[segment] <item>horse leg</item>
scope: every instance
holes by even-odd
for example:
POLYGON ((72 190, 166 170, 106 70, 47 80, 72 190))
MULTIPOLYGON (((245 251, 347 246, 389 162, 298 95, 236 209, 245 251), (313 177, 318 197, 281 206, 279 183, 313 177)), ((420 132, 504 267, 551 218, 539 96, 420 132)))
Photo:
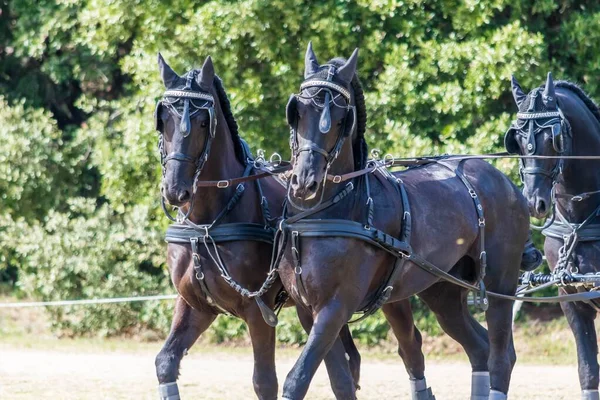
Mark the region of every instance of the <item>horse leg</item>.
POLYGON ((461 345, 469 358, 472 369, 471 400, 487 400, 490 392, 490 377, 487 364, 489 356, 489 344, 486 330, 471 315, 467 307, 467 291, 455 285, 446 283, 440 283, 419 294, 422 299, 436 315, 437 320, 444 331, 461 345))
POLYGON ((594 323, 596 311, 584 304, 566 303, 559 303, 575 336, 578 358, 578 369, 580 384, 582 391, 582 400, 599 400, 600 398, 598 391, 599 383, 599 366, 597 357, 598 353, 598 348, 594 323))
POLYGON ((216 315, 206 311, 201 311, 191 308, 181 297, 177 297, 172 324, 170 333, 163 347, 155 359, 156 372, 159 383, 159 395, 161 400, 180 400, 179 393, 176 381, 178 377, 180 364, 182 358, 203 332, 209 327, 216 317, 216 315))
POLYGON ((400 301, 383 305, 382 310, 398 342, 398 352, 404 363, 409 376, 412 400, 435 400, 430 388, 427 387, 424 372, 425 367, 423 354, 421 350, 422 346, 422 338, 420 332, 414 324, 412 312, 409 300, 400 301))
POLYGON ((356 390, 360 389, 359 381, 360 379, 360 373, 361 357, 352 337, 348 324, 345 324, 342 328, 340 332, 340 338, 342 342, 345 352, 347 355, 348 362, 351 374, 353 378, 356 390))
MULTIPOLYGON (((354 344, 347 324, 342 327, 340 335, 329 352, 324 359, 325 363, 330 379, 331 387, 337 399, 347 399, 354 395, 358 385, 360 362, 360 356, 354 344), (342 335, 346 336, 344 340, 349 338, 351 345, 346 346, 341 339, 342 335), (354 370, 348 370, 348 367, 354 363, 354 370), (345 357, 348 353, 348 358, 345 357)), ((308 334, 311 330, 313 323, 312 317, 306 308, 297 306, 298 316, 303 327, 308 334)))
MULTIPOLYGON (((514 347, 512 332, 512 308, 515 301, 489 297, 489 307, 486 313, 486 318, 488 325, 488 329, 490 348, 490 354, 488 362, 491 382, 490 400, 506 400, 511 376, 512 370, 516 361, 516 355, 514 347)), ((510 293, 510 291, 500 291, 500 293, 510 293)), ((514 294, 514 287, 512 291, 514 294)))
MULTIPOLYGON (((316 372, 318 367, 338 339, 341 329, 347 322, 350 316, 350 312, 337 300, 332 300, 321 309, 317 313, 306 344, 303 349, 299 358, 286 378, 283 391, 283 399, 292 400, 297 400, 304 399, 308 390, 310 383, 316 372)), ((348 395, 344 399, 355 400, 355 388, 347 389, 348 395)))
POLYGON ((251 306, 247 309, 244 318, 248 326, 253 349, 254 360, 253 383, 255 392, 260 400, 273 400, 277 399, 278 384, 277 380, 275 364, 275 343, 276 339, 275 328, 271 327, 265 322, 258 306, 253 301, 251 306))

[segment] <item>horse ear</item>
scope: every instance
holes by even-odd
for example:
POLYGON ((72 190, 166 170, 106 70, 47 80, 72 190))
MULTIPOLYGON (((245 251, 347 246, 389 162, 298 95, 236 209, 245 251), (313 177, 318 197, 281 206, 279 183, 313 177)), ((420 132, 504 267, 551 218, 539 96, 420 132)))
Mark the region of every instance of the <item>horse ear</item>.
POLYGON ((542 94, 542 99, 544 104, 548 109, 552 109, 556 108, 557 104, 555 92, 555 88, 551 72, 548 72, 545 88, 542 94))
POLYGON ((338 78, 347 83, 350 83, 356 71, 358 58, 358 48, 356 48, 350 57, 345 64, 338 69, 337 74, 338 78))
POLYGON ((527 96, 523 91, 521 87, 514 76, 515 75, 511 75, 511 83, 513 96, 516 104, 519 109, 521 105, 527 96))
POLYGON ((167 89, 171 87, 179 78, 179 77, 171 68, 166 62, 162 56, 159 51, 158 56, 158 64, 160 73, 164 84, 167 89))
POLYGON ((201 88, 206 91, 210 91, 212 87, 215 75, 214 68, 211 57, 207 56, 199 74, 196 79, 201 88))
POLYGON ((317 72, 320 67, 315 54, 312 47, 312 42, 309 42, 307 48, 305 59, 305 68, 304 75, 305 79, 317 72))

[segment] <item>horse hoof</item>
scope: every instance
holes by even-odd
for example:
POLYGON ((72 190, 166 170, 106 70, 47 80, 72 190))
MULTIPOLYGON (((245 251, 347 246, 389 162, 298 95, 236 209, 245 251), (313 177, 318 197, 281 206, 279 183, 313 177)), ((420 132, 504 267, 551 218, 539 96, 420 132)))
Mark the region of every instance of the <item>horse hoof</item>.
POLYGON ((170 382, 172 383, 159 384, 159 400, 180 400, 180 398, 177 383, 175 382, 170 382))
POLYGON ((599 390, 582 390, 581 400, 600 400, 599 390))

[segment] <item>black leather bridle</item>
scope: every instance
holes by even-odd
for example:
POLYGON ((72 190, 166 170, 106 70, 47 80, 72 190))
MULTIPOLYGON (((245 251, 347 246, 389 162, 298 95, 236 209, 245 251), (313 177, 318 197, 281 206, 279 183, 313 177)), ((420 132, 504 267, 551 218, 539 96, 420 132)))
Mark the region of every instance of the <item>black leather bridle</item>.
MULTIPOLYGON (((326 166, 321 197, 317 205, 323 201, 324 187, 326 183, 328 172, 332 164, 339 155, 346 138, 350 136, 356 127, 356 108, 351 102, 351 94, 349 90, 332 80, 336 70, 335 65, 329 65, 327 80, 310 78, 302 83, 300 87, 300 93, 291 95, 286 108, 287 119, 290 126, 290 147, 292 151, 292 159, 295 163, 302 152, 314 152, 323 156, 326 161, 326 166), (312 141, 304 146, 299 145, 297 129, 297 102, 299 98, 311 100, 315 106, 322 109, 319 125, 319 129, 322 134, 327 134, 331 128, 331 105, 347 110, 335 143, 331 150, 323 149, 312 141), (322 92, 326 93, 322 104, 317 101, 317 96, 322 92), (341 104, 336 100, 341 97, 345 100, 345 104, 341 104), (318 89, 313 93, 303 92, 307 89, 318 89)), ((290 185, 288 185, 288 201, 295 207, 302 210, 307 209, 294 203, 290 195, 290 185)))
POLYGON ((188 210, 184 215, 179 209, 177 217, 173 217, 166 208, 165 196, 161 194, 161 205, 164 212, 169 219, 175 222, 185 221, 190 215, 193 209, 195 195, 197 188, 197 182, 210 153, 211 146, 216 133, 217 121, 214 108, 215 100, 211 93, 192 90, 192 83, 197 75, 197 71, 192 71, 187 75, 186 86, 181 90, 167 90, 163 95, 163 99, 157 103, 155 114, 156 130, 160 132, 158 143, 162 169, 162 178, 165 178, 167 162, 172 161, 195 164, 195 168, 191 197, 188 210), (203 148, 199 156, 195 158, 180 152, 174 152, 167 154, 164 144, 164 128, 160 119, 160 112, 163 106, 171 112, 178 116, 181 120, 179 130, 183 137, 187 137, 191 131, 191 118, 202 110, 207 110, 209 115, 209 134, 205 136, 203 148), (175 105, 183 101, 183 111, 179 111, 175 105))
MULTIPOLYGON (((505 135, 505 145, 509 153, 514 154, 520 153, 520 149, 517 142, 516 135, 518 134, 526 138, 526 143, 525 155, 535 155, 536 151, 536 136, 550 127, 553 147, 557 154, 566 156, 569 148, 567 140, 570 140, 571 131, 570 124, 559 107, 554 111, 546 111, 538 112, 534 111, 535 100, 539 92, 539 88, 531 94, 530 106, 527 111, 517 113, 517 120, 515 120, 505 135)), ((564 167, 564 158, 558 159, 553 168, 549 170, 539 167, 525 167, 523 159, 520 159, 520 163, 519 174, 522 182, 525 175, 541 175, 551 180, 553 188, 564 167)))

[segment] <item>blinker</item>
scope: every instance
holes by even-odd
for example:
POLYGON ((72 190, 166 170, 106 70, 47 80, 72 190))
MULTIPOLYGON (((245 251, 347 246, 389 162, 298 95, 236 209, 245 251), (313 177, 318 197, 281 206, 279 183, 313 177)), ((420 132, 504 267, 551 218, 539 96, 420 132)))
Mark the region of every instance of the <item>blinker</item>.
POLYGON ((552 126, 552 133, 553 137, 555 137, 561 134, 561 132, 562 128, 560 123, 557 123, 552 126))

